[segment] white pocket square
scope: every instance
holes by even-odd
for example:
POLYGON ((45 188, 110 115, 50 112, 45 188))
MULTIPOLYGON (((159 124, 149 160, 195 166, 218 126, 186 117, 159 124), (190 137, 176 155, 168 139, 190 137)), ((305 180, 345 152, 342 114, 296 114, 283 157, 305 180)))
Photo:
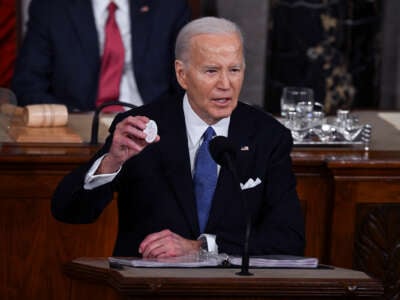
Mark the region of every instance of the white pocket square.
POLYGON ((261 181, 258 177, 254 180, 251 178, 249 178, 245 184, 241 183, 240 184, 241 189, 244 190, 256 187, 258 185, 262 182, 261 181))

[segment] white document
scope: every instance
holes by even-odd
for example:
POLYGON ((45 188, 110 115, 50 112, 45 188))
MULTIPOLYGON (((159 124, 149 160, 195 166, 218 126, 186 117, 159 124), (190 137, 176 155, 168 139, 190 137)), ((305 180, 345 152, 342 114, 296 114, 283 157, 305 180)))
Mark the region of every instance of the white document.
MULTIPOLYGON (((168 267, 182 267, 186 268, 203 267, 215 267, 219 266, 228 267, 240 267, 242 259, 237 256, 229 256, 226 254, 218 254, 203 252, 202 253, 168 258, 158 259, 125 258, 113 257, 108 257, 110 264, 134 267, 151 267, 155 268, 168 267)), ((318 258, 284 255, 267 255, 265 256, 250 257, 249 264, 250 267, 266 268, 318 268, 318 258)))
MULTIPOLYGON (((259 267, 280 268, 318 268, 318 258, 284 255, 265 255, 267 256, 250 257, 249 262, 249 267, 259 267)), ((241 265, 242 259, 241 257, 230 256, 229 260, 232 265, 241 265)))
POLYGON ((163 267, 185 267, 189 268, 198 267, 209 267, 222 265, 225 260, 227 259, 227 255, 221 254, 217 254, 201 252, 189 255, 173 257, 156 259, 129 258, 109 257, 108 259, 110 263, 114 263, 127 266, 136 267, 152 267, 156 268, 163 267))

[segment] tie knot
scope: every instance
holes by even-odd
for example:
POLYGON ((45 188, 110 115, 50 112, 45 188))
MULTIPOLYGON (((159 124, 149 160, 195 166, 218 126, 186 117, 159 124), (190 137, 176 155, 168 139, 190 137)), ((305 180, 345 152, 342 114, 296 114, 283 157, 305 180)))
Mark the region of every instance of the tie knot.
POLYGON ((210 125, 204 133, 204 142, 208 142, 215 136, 215 132, 213 128, 210 125))
POLYGON ((110 14, 116 13, 115 12, 118 7, 115 3, 116 2, 111 1, 108 6, 109 15, 110 14))

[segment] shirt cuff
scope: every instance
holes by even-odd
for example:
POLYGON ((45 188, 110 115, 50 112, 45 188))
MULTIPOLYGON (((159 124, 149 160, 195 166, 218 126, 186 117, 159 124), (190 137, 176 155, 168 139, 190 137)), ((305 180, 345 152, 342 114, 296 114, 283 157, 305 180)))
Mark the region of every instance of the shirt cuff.
POLYGON ((201 234, 198 238, 198 240, 202 238, 205 238, 207 242, 207 251, 210 252, 217 254, 218 254, 218 246, 216 242, 216 235, 210 234, 209 234, 203 233, 205 234, 201 234))
POLYGON ((85 177, 84 185, 84 189, 87 190, 91 190, 97 187, 108 183, 114 180, 114 179, 118 174, 120 171, 122 167, 119 168, 116 172, 108 174, 103 174, 95 175, 95 173, 99 166, 102 161, 107 154, 104 154, 104 155, 97 159, 87 173, 85 177))

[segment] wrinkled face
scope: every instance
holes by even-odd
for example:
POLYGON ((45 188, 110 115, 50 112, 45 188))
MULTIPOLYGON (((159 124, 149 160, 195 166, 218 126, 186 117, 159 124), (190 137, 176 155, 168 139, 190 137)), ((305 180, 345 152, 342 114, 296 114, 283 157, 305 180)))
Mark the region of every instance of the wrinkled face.
POLYGON ((230 116, 237 104, 244 76, 244 62, 242 44, 240 38, 235 34, 214 35, 212 34, 202 34, 193 37, 191 40, 188 61, 185 63, 176 59, 175 66, 176 75, 180 85, 186 90, 191 107, 202 120, 211 125, 226 117, 230 116))

